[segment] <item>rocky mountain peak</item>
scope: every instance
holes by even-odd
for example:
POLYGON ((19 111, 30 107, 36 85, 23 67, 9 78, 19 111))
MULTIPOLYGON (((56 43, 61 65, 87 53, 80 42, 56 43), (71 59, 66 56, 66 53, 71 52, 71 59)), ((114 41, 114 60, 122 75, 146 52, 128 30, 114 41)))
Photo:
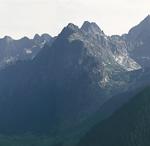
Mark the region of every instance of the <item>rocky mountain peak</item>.
POLYGON ((40 35, 39 34, 35 34, 33 40, 37 40, 41 39, 40 35))
POLYGON ((59 38, 63 38, 64 39, 68 38, 71 34, 78 32, 80 30, 78 26, 77 26, 72 23, 70 23, 65 27, 64 28, 59 35, 59 38))
POLYGON ((81 29, 81 30, 90 34, 98 35, 101 34, 105 34, 103 32, 95 22, 91 22, 85 21, 82 26, 81 29))
POLYGON ((128 51, 130 52, 130 56, 132 56, 141 66, 145 67, 149 67, 150 63, 150 48, 149 50, 150 42, 150 16, 149 14, 146 18, 137 25, 131 29, 127 35, 126 34, 125 38, 127 41, 129 45, 128 46, 128 51))
POLYGON ((138 26, 142 29, 145 30, 150 29, 150 16, 149 14, 146 18, 145 16, 145 20, 144 18, 143 21, 140 22, 139 25, 136 26, 138 26))
POLYGON ((44 33, 46 34, 42 34, 41 37, 48 42, 52 40, 52 37, 48 34, 44 33))
POLYGON ((69 23, 66 28, 71 30, 74 31, 78 31, 79 30, 78 26, 74 25, 73 23, 69 23))
MULTIPOLYGON (((61 44, 61 47, 64 42, 65 42, 64 39, 69 41, 70 42, 76 41, 76 44, 73 45, 79 46, 78 41, 82 42, 86 51, 85 55, 86 54, 87 54, 95 60, 98 60, 99 64, 103 63, 105 67, 103 68, 108 68, 105 66, 109 66, 110 63, 112 67, 113 65, 113 69, 110 71, 114 70, 116 71, 117 69, 122 71, 122 69, 126 71, 130 71, 137 70, 141 68, 139 64, 135 62, 132 58, 130 58, 127 52, 127 47, 125 42, 118 36, 113 39, 104 34, 103 32, 96 23, 92 22, 85 21, 80 29, 75 25, 71 23, 66 27, 63 29, 61 33, 58 37, 57 42, 56 40, 55 45, 61 44)), ((83 48, 79 50, 82 52, 81 50, 85 50, 83 48)), ((109 70, 109 68, 105 70, 109 70)), ((70 52, 70 49, 67 50, 68 51, 69 50, 70 52)), ((65 49, 66 50, 66 46, 65 49)))
POLYGON ((45 33, 41 35, 37 34, 36 33, 33 39, 35 42, 45 42, 43 41, 47 42, 51 42, 52 41, 52 37, 48 34, 45 33))
POLYGON ((4 40, 9 43, 10 42, 14 40, 9 36, 6 36, 2 39, 4 40))
POLYGON ((146 37, 150 37, 150 16, 149 14, 146 18, 137 25, 130 30, 128 34, 129 38, 129 39, 136 40, 142 40, 146 38, 146 37))
POLYGON ((149 15, 141 22, 145 23, 150 24, 150 15, 149 15))

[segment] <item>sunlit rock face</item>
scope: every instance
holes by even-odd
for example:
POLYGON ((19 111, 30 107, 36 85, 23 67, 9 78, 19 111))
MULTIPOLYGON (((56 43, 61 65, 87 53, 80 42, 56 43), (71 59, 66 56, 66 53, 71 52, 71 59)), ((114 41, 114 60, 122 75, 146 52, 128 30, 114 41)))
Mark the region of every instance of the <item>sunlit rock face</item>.
MULTIPOLYGON (((86 21, 81 28, 79 28, 73 24, 69 24, 67 27, 72 29, 72 33, 69 35, 68 39, 70 42, 77 41, 77 40, 82 42, 85 49, 86 55, 93 57, 98 63, 99 64, 97 68, 95 68, 93 72, 97 72, 101 78, 100 82, 99 80, 99 85, 103 87, 107 85, 112 79, 113 73, 118 72, 127 71, 133 71, 141 69, 141 67, 136 61, 132 59, 128 53, 128 45, 124 39, 120 36, 114 36, 110 37, 106 35, 105 34, 98 26, 96 23, 91 23, 87 21, 86 21)), ((82 63, 83 58, 80 58, 80 63, 82 63)))

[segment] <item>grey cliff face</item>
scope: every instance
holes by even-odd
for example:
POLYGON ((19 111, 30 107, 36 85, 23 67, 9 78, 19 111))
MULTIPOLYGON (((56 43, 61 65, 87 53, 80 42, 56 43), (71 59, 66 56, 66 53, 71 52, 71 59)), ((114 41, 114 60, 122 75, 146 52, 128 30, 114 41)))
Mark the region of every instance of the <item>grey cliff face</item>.
POLYGON ((149 14, 146 18, 137 25, 131 29, 127 35, 125 35, 124 39, 125 39, 128 45, 128 51, 131 57, 139 63, 143 68, 148 67, 149 67, 150 63, 150 48, 149 50, 150 42, 150 16, 149 14))
MULTIPOLYGON (((118 36, 114 36, 110 37, 106 35, 105 34, 95 23, 91 23, 86 21, 81 28, 76 27, 78 26, 72 25, 72 31, 68 36, 68 40, 71 42, 75 41, 79 41, 82 42, 85 49, 85 53, 84 56, 89 56, 94 58, 98 63, 99 64, 97 68, 92 71, 95 72, 100 76, 102 77, 100 81, 99 82, 100 86, 106 86, 112 78, 113 74, 117 72, 128 72, 137 70, 141 69, 141 67, 135 60, 131 58, 128 52, 128 47, 126 41, 121 38, 123 37, 118 36)), ((80 63, 82 63, 83 59, 81 57, 80 59, 80 63)), ((70 29, 70 24, 68 26, 70 29)))

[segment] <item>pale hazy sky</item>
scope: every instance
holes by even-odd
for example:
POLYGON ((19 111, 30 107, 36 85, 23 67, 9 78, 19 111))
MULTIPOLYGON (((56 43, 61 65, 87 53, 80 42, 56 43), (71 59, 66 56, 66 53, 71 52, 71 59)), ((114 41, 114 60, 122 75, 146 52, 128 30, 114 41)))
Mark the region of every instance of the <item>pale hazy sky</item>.
POLYGON ((120 34, 128 32, 131 27, 135 25, 150 13, 150 0, 0 0, 0 37, 3 37, 5 35, 10 35, 15 38, 19 38, 26 35, 32 37, 36 33, 48 33, 52 35, 57 35, 61 30, 65 26, 70 22, 80 26, 85 20, 92 21, 96 22, 104 31, 107 35, 116 34, 120 34))

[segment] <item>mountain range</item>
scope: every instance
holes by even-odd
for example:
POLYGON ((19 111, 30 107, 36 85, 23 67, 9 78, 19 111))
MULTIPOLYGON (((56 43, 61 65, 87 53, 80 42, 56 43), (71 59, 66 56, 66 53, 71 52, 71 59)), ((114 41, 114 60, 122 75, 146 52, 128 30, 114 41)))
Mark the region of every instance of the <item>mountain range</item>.
MULTIPOLYGON (((140 139, 139 146, 142 146, 142 142, 147 144, 146 138, 139 138, 140 134, 132 140, 132 136, 136 136, 132 128, 136 129, 132 124, 139 121, 137 112, 141 112, 145 115, 142 120, 143 124, 137 124, 137 132, 143 134, 142 128, 145 124, 144 118, 147 118, 148 113, 147 104, 149 93, 147 89, 140 93, 143 89, 150 84, 150 78, 149 80, 150 71, 149 67, 150 63, 150 54, 149 50, 150 44, 150 16, 148 15, 144 20, 130 30, 128 34, 107 36, 96 23, 85 21, 81 28, 71 23, 70 23, 62 30, 58 36, 52 38, 49 34, 37 35, 32 39, 25 37, 19 40, 15 40, 7 36, 0 40, 0 118, 0 134, 6 136, 11 136, 24 137, 24 135, 33 135, 40 137, 39 144, 34 141, 30 142, 26 140, 26 145, 21 137, 17 142, 13 139, 9 138, 3 143, 8 143, 9 139, 12 145, 18 145, 21 140, 23 146, 29 145, 71 146, 80 145, 99 146, 97 145, 108 146, 121 145, 136 145, 135 140, 140 139), (147 108, 143 110, 136 110, 138 104, 143 102, 143 106, 137 108, 147 108), (122 126, 125 126, 123 131, 119 131, 122 126), (128 111, 131 111, 131 115, 128 117, 128 111), (120 135, 125 139, 121 140, 120 135), (49 143, 43 143, 47 140, 49 143), (130 132, 127 128, 131 128, 130 132), (131 126, 127 122, 131 123, 131 126)), ((0 145, 2 140, 0 139, 0 145)))
POLYGON ((52 44, 51 43, 53 42, 53 38, 49 35, 48 34, 44 34, 40 36, 41 35, 36 34, 33 39, 29 39, 28 37, 24 37, 18 40, 14 40, 14 39, 8 36, 3 37, 5 38, 0 39, 0 69, 2 69, 9 65, 14 63, 18 61, 25 60, 31 60, 39 53, 46 43, 52 44))

